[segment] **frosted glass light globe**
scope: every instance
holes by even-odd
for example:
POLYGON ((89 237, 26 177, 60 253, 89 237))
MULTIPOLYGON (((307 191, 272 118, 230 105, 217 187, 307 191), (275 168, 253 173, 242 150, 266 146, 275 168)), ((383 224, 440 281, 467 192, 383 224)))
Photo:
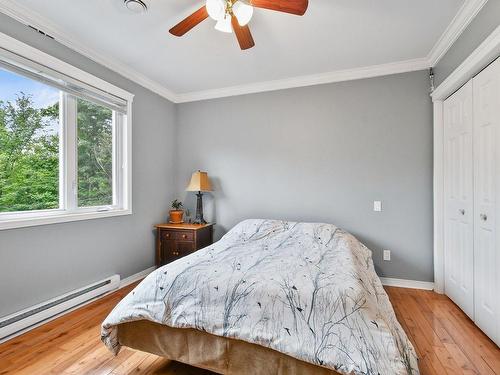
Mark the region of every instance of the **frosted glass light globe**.
POLYGON ((231 17, 228 15, 225 16, 225 17, 219 20, 218 21, 215 26, 215 29, 222 32, 228 33, 232 33, 231 17))
POLYGON ((226 4, 224 0, 207 0, 206 5, 207 12, 210 17, 215 20, 218 21, 224 18, 226 8, 226 4))
POLYGON ((233 4, 232 8, 233 12, 237 19, 240 26, 245 26, 251 20, 253 13, 253 7, 241 1, 238 1, 233 4))

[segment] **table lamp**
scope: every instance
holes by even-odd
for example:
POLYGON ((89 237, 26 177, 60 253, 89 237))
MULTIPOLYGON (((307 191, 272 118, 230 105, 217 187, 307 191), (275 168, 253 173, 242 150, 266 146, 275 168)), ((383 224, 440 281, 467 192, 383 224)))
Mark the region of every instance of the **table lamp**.
POLYGON ((211 184, 207 172, 203 172, 198 170, 192 174, 191 180, 186 190, 196 192, 197 200, 196 215, 194 223, 199 224, 206 224, 203 215, 203 205, 202 200, 203 192, 207 192, 212 191, 211 184))

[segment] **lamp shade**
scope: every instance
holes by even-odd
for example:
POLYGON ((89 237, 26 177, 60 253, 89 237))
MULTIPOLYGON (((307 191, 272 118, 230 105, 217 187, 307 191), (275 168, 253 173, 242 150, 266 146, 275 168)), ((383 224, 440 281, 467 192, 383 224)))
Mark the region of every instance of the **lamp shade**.
POLYGON ((186 191, 212 191, 210 180, 209 180, 207 172, 197 171, 192 174, 191 180, 187 188, 186 187, 186 191))

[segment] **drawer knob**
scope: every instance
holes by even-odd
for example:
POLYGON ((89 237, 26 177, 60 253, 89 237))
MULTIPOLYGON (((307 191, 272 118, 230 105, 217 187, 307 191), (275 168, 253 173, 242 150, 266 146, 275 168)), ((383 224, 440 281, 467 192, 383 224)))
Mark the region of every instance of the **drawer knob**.
POLYGON ((170 237, 170 234, 168 233, 164 236, 168 238, 170 237))
POLYGON ((480 214, 480 216, 481 220, 486 221, 487 221, 488 218, 486 214, 480 214))
POLYGON ((465 215, 465 210, 463 209, 459 209, 459 213, 462 215, 465 215))
POLYGON ((182 238, 186 239, 188 237, 186 236, 188 235, 184 234, 183 233, 182 238))

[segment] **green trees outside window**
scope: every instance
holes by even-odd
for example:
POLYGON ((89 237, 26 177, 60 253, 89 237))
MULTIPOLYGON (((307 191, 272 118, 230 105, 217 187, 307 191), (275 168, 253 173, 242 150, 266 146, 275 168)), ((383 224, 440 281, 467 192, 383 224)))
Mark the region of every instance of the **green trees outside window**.
MULTIPOLYGON (((59 103, 40 108, 35 105, 35 96, 19 92, 14 100, 3 100, 0 95, 0 213, 5 212, 27 211, 59 208, 59 103)), ((82 99, 77 99, 77 162, 78 206, 83 207, 109 205, 113 204, 113 113, 109 109, 82 99)))
POLYGON ((59 208, 59 136, 57 131, 58 127, 59 111, 57 104, 44 108, 35 108, 32 96, 20 92, 14 102, 0 100, 0 212, 6 212, 51 209, 59 208))
POLYGON ((77 141, 78 163, 78 207, 113 205, 113 167, 112 156, 113 118, 112 111, 106 108, 82 99, 77 99, 77 141))

